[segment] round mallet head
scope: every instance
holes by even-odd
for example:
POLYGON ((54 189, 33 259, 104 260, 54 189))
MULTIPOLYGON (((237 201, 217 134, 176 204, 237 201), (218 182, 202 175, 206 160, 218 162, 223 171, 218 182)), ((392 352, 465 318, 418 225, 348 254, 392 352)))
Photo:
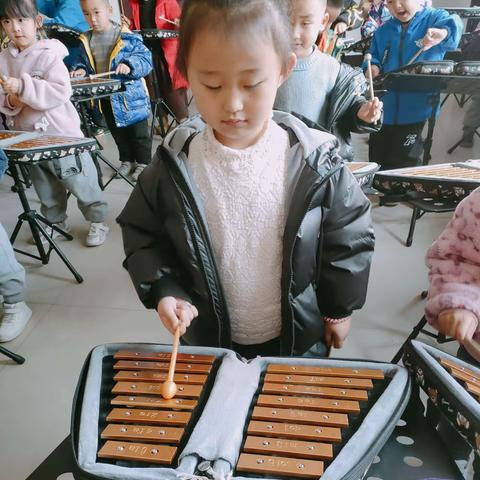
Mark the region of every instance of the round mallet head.
POLYGON ((167 400, 171 399, 176 395, 177 391, 177 387, 175 383, 175 382, 166 380, 162 385, 161 392, 162 397, 167 400))
POLYGON ((367 53, 366 55, 365 53, 364 60, 367 62, 371 62, 372 58, 372 55, 369 53, 367 53))

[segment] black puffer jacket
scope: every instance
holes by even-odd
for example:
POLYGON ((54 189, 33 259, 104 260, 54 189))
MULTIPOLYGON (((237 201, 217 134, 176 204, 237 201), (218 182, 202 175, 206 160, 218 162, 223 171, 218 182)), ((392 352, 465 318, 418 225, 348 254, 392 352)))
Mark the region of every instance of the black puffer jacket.
MULTIPOLYGON (((322 340, 324 335, 322 315, 337 318, 346 317, 364 304, 374 241, 369 203, 352 175, 338 157, 335 138, 329 134, 308 128, 299 120, 288 114, 276 112, 275 121, 288 131, 291 143, 290 158, 291 197, 283 242, 282 295, 282 355, 301 354, 314 344, 322 340)), ((186 344, 225 347, 232 347, 228 310, 216 266, 199 195, 189 176, 186 166, 189 141, 204 125, 198 118, 177 128, 158 150, 151 165, 145 169, 118 219, 122 229, 126 257, 124 265, 129 272, 141 300, 147 308, 155 308, 162 297, 171 295, 187 299, 199 309, 199 317, 193 321, 183 338, 186 344)))

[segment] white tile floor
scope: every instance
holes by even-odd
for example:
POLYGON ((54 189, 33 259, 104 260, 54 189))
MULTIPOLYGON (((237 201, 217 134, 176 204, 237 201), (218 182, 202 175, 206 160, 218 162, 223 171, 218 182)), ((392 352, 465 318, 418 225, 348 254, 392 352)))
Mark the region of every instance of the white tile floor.
MULTIPOLYGON (((84 284, 78 285, 59 259, 53 256, 50 264, 44 266, 23 256, 18 257, 27 270, 28 286, 27 300, 35 313, 23 335, 5 346, 26 357, 26 363, 19 367, 0 355, 0 480, 23 480, 68 433, 71 402, 80 369, 89 350, 97 344, 120 341, 139 342, 170 342, 170 337, 152 312, 145 311, 137 299, 127 274, 121 267, 123 257, 120 231, 115 221, 131 189, 123 180, 115 180, 105 193, 110 206, 108 221, 111 229, 107 244, 90 250, 82 245, 88 228, 72 199, 68 209, 75 239, 71 242, 61 242, 61 247, 85 278, 84 284)), ((389 360, 422 314, 423 303, 418 295, 426 286, 426 270, 423 263, 425 251, 449 220, 450 214, 426 215, 418 224, 413 246, 407 249, 403 243, 407 233, 411 210, 403 206, 377 208, 373 210, 377 240, 367 302, 364 309, 355 315, 352 332, 343 350, 335 352, 335 356, 389 360)), ((458 149, 453 156, 446 156, 446 149, 459 138, 463 114, 451 98, 443 110, 436 132, 433 153, 434 162, 480 158, 480 141, 472 150, 458 149)), ((10 192, 10 181, 7 177, 0 186, 0 220, 8 232, 12 232, 20 207, 16 194, 10 192)), ((365 154, 366 145, 363 137, 356 137, 360 157, 365 154)), ((27 247, 28 231, 25 227, 18 243, 27 247)), ((107 137, 107 154, 115 159, 116 151, 107 137)), ((31 188, 28 194, 34 207, 39 205, 31 188)))

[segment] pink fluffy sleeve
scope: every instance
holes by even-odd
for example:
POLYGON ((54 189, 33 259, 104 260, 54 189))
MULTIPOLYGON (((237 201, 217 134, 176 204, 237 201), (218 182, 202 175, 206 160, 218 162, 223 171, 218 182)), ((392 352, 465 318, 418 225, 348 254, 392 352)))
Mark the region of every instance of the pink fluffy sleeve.
POLYGON ((480 188, 478 188, 459 204, 452 219, 439 237, 429 249, 426 258, 426 263, 429 270, 429 279, 430 283, 426 307, 426 316, 429 323, 435 326, 439 313, 449 309, 464 309, 473 312, 480 321, 480 188))

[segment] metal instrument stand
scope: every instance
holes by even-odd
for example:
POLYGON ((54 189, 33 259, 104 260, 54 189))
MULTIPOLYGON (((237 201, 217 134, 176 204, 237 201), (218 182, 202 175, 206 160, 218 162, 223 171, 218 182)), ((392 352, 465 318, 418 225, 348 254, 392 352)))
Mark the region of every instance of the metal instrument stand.
POLYGON ((25 358, 19 355, 14 353, 6 348, 2 346, 0 346, 0 354, 2 354, 8 357, 14 361, 18 364, 22 364, 25 362, 25 358))
MULTIPOLYGON (((97 169, 100 188, 103 190, 118 176, 127 182, 130 186, 134 187, 135 185, 129 178, 120 172, 118 168, 99 151, 93 151, 91 155, 97 169), (98 159, 102 161, 115 172, 105 184, 103 183, 102 174, 98 159)), ((85 103, 107 97, 119 92, 115 92, 108 92, 92 96, 74 96, 71 100, 79 113, 83 131, 86 137, 94 138, 96 140, 100 150, 102 149, 91 128, 87 118, 86 106, 85 103)))
POLYGON ((13 245, 24 222, 28 222, 33 238, 39 254, 38 256, 14 247, 14 251, 30 257, 39 260, 44 264, 48 264, 51 251, 54 250, 58 255, 73 275, 78 283, 83 283, 83 278, 58 246, 51 236, 49 236, 44 226, 49 226, 68 240, 73 240, 72 236, 50 222, 31 208, 25 193, 24 185, 20 177, 18 161, 10 160, 9 165, 9 169, 14 181, 15 190, 19 197, 23 208, 23 213, 18 216, 18 220, 10 239, 13 245), (41 235, 46 239, 49 245, 48 251, 42 243, 41 235))

